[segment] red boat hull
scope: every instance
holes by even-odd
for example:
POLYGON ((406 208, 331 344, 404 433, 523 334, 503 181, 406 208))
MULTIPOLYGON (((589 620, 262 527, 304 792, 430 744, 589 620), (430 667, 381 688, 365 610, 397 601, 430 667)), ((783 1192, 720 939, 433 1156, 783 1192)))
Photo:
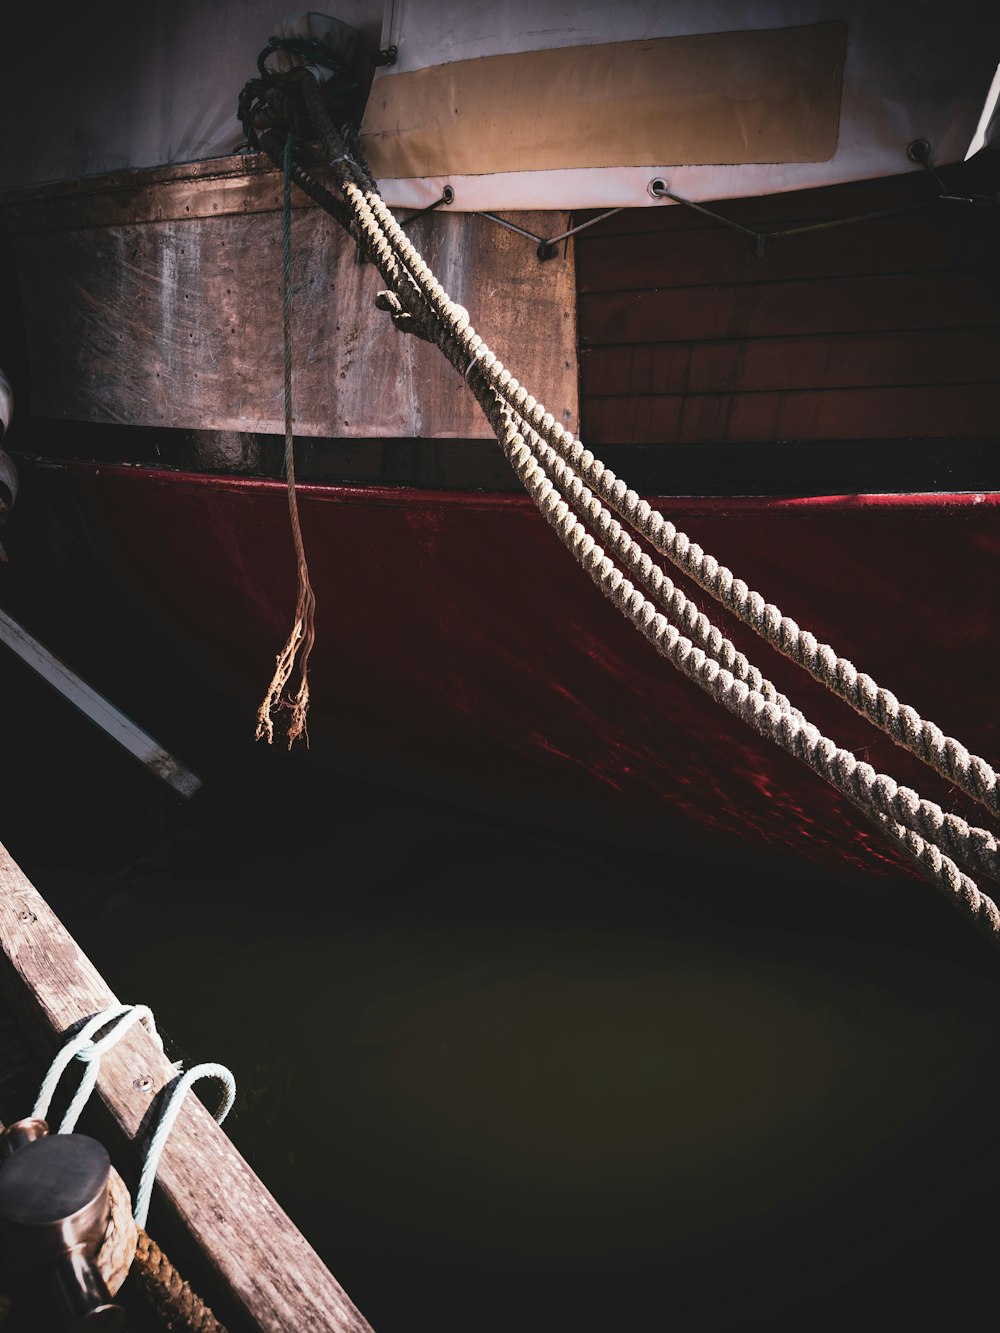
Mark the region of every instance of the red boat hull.
MULTIPOLYGON (((311 663, 310 744, 314 760, 548 822, 571 823, 611 835, 638 831, 654 842, 683 828, 745 839, 828 863, 896 871, 900 864, 872 828, 823 781, 736 721, 656 654, 578 570, 529 501, 518 496, 308 485, 298 491, 304 535, 317 602, 317 640, 311 663)), ((659 503, 701 544, 784 610, 976 752, 997 760, 997 591, 1000 568, 999 495, 958 495, 668 500, 659 503)), ((102 565, 117 572, 135 604, 246 717, 248 731, 291 622, 296 590, 285 489, 279 481, 70 463, 46 475, 46 495, 70 498, 102 565)), ((738 645, 833 739, 937 800, 956 806, 949 788, 704 599, 738 645)))
MULTIPOLYGON (((513 305, 493 312, 501 342, 536 381, 543 350, 555 367, 544 386, 597 455, 646 493, 768 491, 797 499, 662 499, 659 506, 750 585, 975 752, 996 763, 997 599, 1000 546, 994 458, 998 405, 997 240, 992 211, 939 198, 937 180, 922 173, 718 204, 722 221, 681 207, 626 209, 589 222, 524 301, 525 253, 474 217, 427 230, 431 250, 467 233, 480 248, 456 268, 513 305)), ((317 209, 299 210, 296 248, 323 275, 320 288, 298 279, 296 414, 303 528, 318 609, 309 725, 313 759, 354 772, 500 807, 521 817, 661 840, 696 834, 885 870, 898 864, 875 832, 821 780, 738 723, 656 655, 580 572, 526 497, 502 492, 512 481, 500 455, 458 411, 455 376, 439 381, 373 319, 349 239, 331 236, 317 209), (392 397, 402 383, 413 396, 405 414, 392 397), (372 415, 371 439, 362 428, 359 405, 372 415)), ((150 624, 231 702, 249 734, 295 608, 295 567, 274 417, 281 395, 278 307, 252 275, 278 235, 274 176, 264 163, 235 159, 39 188, 11 201, 12 232, 33 372, 32 416, 18 448, 49 460, 24 486, 55 514, 54 541, 90 547, 99 579, 115 578, 150 624)), ((944 805, 962 807, 943 783, 723 615, 724 630, 832 738, 944 805)), ((994 152, 944 171, 958 197, 991 197, 998 187, 994 152)))

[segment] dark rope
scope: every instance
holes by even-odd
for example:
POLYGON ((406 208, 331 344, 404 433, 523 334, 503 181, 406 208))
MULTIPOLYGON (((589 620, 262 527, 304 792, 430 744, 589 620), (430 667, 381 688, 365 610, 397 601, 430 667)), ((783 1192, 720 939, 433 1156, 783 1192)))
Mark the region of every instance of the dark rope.
MULTIPOLYGON (((350 229, 352 218, 347 205, 328 190, 298 161, 293 160, 292 175, 296 185, 325 211, 335 218, 342 227, 350 229)), ((260 133, 260 146, 276 167, 284 172, 284 149, 285 137, 278 130, 268 129, 260 133)), ((296 147, 293 143, 293 159, 296 147)))
POLYGON ((289 748, 300 735, 308 742, 306 719, 309 699, 308 664, 315 637, 314 621, 315 599, 309 576, 301 529, 295 485, 292 378, 292 341, 291 192, 294 164, 292 135, 288 134, 285 141, 283 159, 282 254, 283 289, 283 376, 285 441, 284 458, 288 492, 288 506, 297 563, 298 589, 295 622, 284 648, 278 656, 272 681, 258 711, 256 737, 272 743, 274 731, 272 713, 281 709, 290 709, 292 713, 287 732, 289 748), (284 691, 295 667, 297 657, 300 677, 299 687, 293 699, 286 699, 284 691))
POLYGON ((226 1333, 224 1326, 218 1321, 211 1310, 182 1277, 166 1255, 144 1230, 140 1229, 133 1267, 146 1297, 169 1329, 185 1330, 189 1333, 226 1333))
POLYGON ((285 444, 285 467, 290 487, 294 485, 293 413, 292 388, 292 347, 291 314, 292 283, 291 270, 291 186, 294 163, 292 137, 289 133, 285 140, 283 156, 282 256, 283 288, 283 376, 285 444))
POLYGON ((252 151, 262 147, 262 135, 267 130, 290 131, 305 138, 309 132, 309 120, 304 111, 300 89, 303 81, 314 82, 307 66, 324 68, 329 75, 323 83, 321 96, 336 110, 338 118, 360 119, 364 89, 349 64, 319 39, 292 37, 271 37, 267 46, 259 55, 257 61, 259 76, 248 81, 239 95, 237 114, 246 135, 247 145, 252 151), (267 58, 280 50, 297 59, 296 63, 286 70, 272 71, 267 66, 267 58))
MULTIPOLYGON (((267 58, 276 51, 282 51, 299 56, 307 64, 324 68, 346 81, 349 77, 351 71, 347 64, 319 39, 302 37, 281 37, 271 36, 268 40, 268 45, 258 54, 257 67, 260 75, 264 80, 274 76, 266 65, 267 58)), ((356 81, 341 83, 342 88, 346 91, 357 87, 356 81)))

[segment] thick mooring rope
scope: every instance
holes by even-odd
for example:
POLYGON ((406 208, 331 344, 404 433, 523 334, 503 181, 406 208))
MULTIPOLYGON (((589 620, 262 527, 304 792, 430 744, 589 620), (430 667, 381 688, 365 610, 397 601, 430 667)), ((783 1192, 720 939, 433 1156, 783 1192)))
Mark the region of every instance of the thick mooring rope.
POLYGON ((833 743, 793 710, 789 713, 740 680, 673 626, 623 575, 575 517, 534 458, 512 420, 500 440, 513 468, 546 519, 593 581, 663 656, 726 708, 827 779, 885 833, 923 873, 945 891, 989 935, 1000 944, 1000 909, 935 843, 878 807, 877 798, 906 791, 833 743))
MULTIPOLYGON (((811 724, 740 655, 729 661, 735 649, 663 575, 663 587, 652 573, 652 561, 600 504, 570 466, 561 459, 523 422, 517 423, 531 442, 535 462, 542 474, 558 482, 573 509, 583 518, 588 518, 653 596, 653 600, 688 631, 688 637, 738 680, 791 716, 794 722, 809 730, 811 724), (675 594, 663 596, 667 587, 675 594), (720 639, 723 651, 715 646, 720 639)), ((880 812, 944 845, 949 854, 995 879, 1000 868, 997 838, 988 830, 972 826, 959 817, 942 811, 938 806, 858 760, 848 752, 837 749, 836 767, 827 772, 826 764, 816 769, 854 802, 873 796, 880 812)))
POLYGON ((907 705, 901 704, 895 695, 807 631, 756 592, 649 506, 643 511, 641 499, 595 459, 583 470, 589 482, 597 487, 603 499, 650 542, 653 547, 782 654, 789 657, 861 715, 994 814, 1000 814, 1000 785, 993 767, 907 705))
POLYGON ((1000 876, 1000 853, 995 835, 946 812, 836 745, 803 717, 675 586, 606 510, 615 511, 633 530, 747 624, 896 741, 990 809, 998 809, 998 781, 991 767, 810 635, 742 583, 607 469, 521 386, 472 328, 467 312, 449 298, 377 192, 354 135, 349 140, 330 123, 317 83, 306 77, 302 89, 315 129, 324 142, 336 183, 355 219, 350 232, 392 289, 377 300, 398 327, 435 343, 470 385, 524 487, 569 550, 605 594, 663 655, 730 711, 815 770, 860 809, 915 864, 999 942, 1000 910, 957 865, 956 860, 996 878, 1000 876), (650 596, 630 581, 580 520, 586 518, 650 596))
MULTIPOLYGON (((371 222, 390 243, 390 253, 402 261, 413 288, 445 328, 445 355, 450 347, 467 351, 475 360, 475 373, 485 375, 492 390, 565 461, 578 468, 586 484, 656 549, 782 653, 791 658, 890 737, 993 812, 1000 813, 1000 782, 991 766, 897 698, 783 614, 690 539, 619 479, 526 393, 471 328, 460 307, 454 306, 382 201, 368 192, 363 201, 370 205, 371 222)), ((471 382, 472 366, 457 365, 471 382)), ((348 198, 358 206, 362 203, 347 191, 348 198)))

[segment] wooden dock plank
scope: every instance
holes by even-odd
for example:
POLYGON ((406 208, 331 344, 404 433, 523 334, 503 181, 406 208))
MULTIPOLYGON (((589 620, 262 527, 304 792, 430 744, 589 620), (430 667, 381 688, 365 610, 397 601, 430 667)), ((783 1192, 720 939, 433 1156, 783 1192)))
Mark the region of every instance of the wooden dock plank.
MULTIPOLYGON (((295 1329, 342 1333, 369 1333, 371 1328, 322 1261, 197 1099, 188 1097, 159 1164, 158 1189, 251 1326, 272 1333, 295 1329)), ((114 993, 0 843, 0 988, 46 1059, 56 1052, 68 1027, 119 1002, 114 993)), ((142 1026, 137 1025, 104 1057, 97 1089, 117 1128, 129 1141, 135 1138, 155 1096, 174 1076, 168 1061, 142 1026), (150 1090, 141 1090, 146 1078, 153 1080, 150 1090)), ((126 1178, 134 1183, 136 1171, 126 1168, 126 1178)))

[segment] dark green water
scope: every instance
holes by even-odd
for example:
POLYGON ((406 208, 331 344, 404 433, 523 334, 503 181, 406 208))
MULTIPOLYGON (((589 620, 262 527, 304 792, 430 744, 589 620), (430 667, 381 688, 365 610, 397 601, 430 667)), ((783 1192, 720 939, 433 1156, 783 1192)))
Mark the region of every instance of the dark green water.
POLYGON ((125 1000, 146 1001, 183 1058, 229 1063, 241 1090, 227 1130, 381 1333, 532 1333, 536 1330, 702 1330, 970 1326, 990 1289, 997 1240, 1000 962, 926 886, 823 876, 803 863, 768 881, 758 869, 686 858, 675 846, 639 855, 462 813, 416 797, 325 779, 278 753, 246 751, 211 768, 209 788, 190 809, 176 809, 129 766, 68 724, 73 743, 54 767, 34 724, 20 752, 2 836, 125 1000))

